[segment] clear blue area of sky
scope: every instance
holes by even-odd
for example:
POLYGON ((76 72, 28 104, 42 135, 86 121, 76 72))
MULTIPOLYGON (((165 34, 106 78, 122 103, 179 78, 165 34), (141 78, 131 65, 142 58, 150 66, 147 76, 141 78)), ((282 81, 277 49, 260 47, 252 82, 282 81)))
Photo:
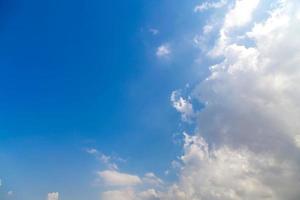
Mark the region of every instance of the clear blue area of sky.
POLYGON ((193 13, 193 6, 200 1, 158 0, 113 0, 109 1, 97 0, 1 0, 0 5, 0 177, 3 182, 0 194, 4 196, 4 190, 13 190, 16 194, 9 199, 20 200, 43 200, 48 192, 59 191, 64 200, 96 200, 99 196, 99 188, 92 186, 96 171, 101 168, 101 164, 85 152, 84 148, 96 148, 107 154, 116 154, 128 161, 121 164, 122 170, 141 174, 151 171, 163 176, 165 170, 170 167, 170 163, 180 152, 180 147, 172 142, 173 134, 182 131, 179 125, 180 117, 172 107, 169 100, 171 92, 200 77, 206 70, 194 67, 194 60, 198 52, 187 48, 193 33, 201 29, 201 25, 206 22, 193 13), (167 59, 158 59, 155 54, 156 48, 163 43, 170 43, 172 47, 172 55, 167 59), (156 28, 161 32, 155 36, 149 32, 149 28, 156 28))

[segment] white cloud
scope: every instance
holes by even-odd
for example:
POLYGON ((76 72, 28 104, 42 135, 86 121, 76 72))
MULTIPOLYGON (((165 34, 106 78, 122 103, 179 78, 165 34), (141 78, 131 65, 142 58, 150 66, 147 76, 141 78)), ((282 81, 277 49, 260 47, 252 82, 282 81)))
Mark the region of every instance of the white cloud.
POLYGON ((225 28, 239 27, 244 25, 252 20, 252 16, 254 11, 257 7, 260 1, 261 0, 236 0, 236 2, 234 8, 230 10, 227 14, 225 18, 225 22, 224 24, 225 28))
POLYGON ((9 196, 11 196, 15 193, 11 190, 7 192, 8 197, 9 196))
POLYGON ((225 50, 226 46, 230 44, 232 40, 236 40, 239 36, 231 36, 231 33, 234 28, 237 28, 242 27, 251 22, 253 17, 253 14, 260 2, 260 0, 236 0, 233 8, 229 10, 225 17, 222 28, 220 30, 220 36, 217 42, 217 44, 209 54, 213 56, 222 56, 224 50, 225 50))
POLYGON ((117 160, 119 161, 123 159, 117 158, 112 158, 111 156, 105 155, 105 154, 98 151, 98 150, 94 148, 85 149, 87 150, 85 151, 89 154, 93 155, 103 164, 110 169, 115 170, 119 169, 118 168, 118 165, 113 161, 117 160))
POLYGON ((178 182, 169 187, 168 192, 162 193, 161 199, 170 199, 179 200, 190 199, 213 200, 270 199, 275 200, 289 199, 295 200, 300 198, 299 186, 300 180, 299 144, 300 92, 298 85, 300 78, 300 43, 299 39, 300 31, 300 24, 297 15, 300 11, 300 2, 295 0, 280 1, 280 6, 271 11, 267 19, 255 24, 251 31, 243 34, 255 43, 251 48, 241 42, 237 43, 234 30, 252 21, 252 14, 257 6, 259 1, 237 0, 234 8, 230 10, 226 16, 219 40, 226 41, 220 46, 217 42, 217 48, 221 49, 218 54, 223 57, 223 61, 211 67, 211 74, 205 81, 198 85, 193 93, 194 97, 205 103, 205 108, 197 116, 197 129, 202 131, 194 136, 185 136, 184 153, 180 159, 182 164, 178 182), (209 146, 202 136, 206 137, 213 142, 213 148, 209 146))
POLYGON ((198 136, 186 136, 184 147, 184 154, 181 158, 183 167, 180 173, 180 181, 169 188, 168 192, 161 194, 161 199, 168 199, 179 200, 190 199, 213 200, 232 200, 255 199, 272 199, 276 200, 285 199, 297 199, 299 195, 297 187, 300 183, 300 177, 298 173, 299 167, 293 162, 288 161, 284 162, 280 161, 271 154, 258 154, 245 149, 233 149, 227 146, 223 146, 216 149, 210 149, 204 139, 198 136))
POLYGON ((115 171, 106 170, 98 173, 104 185, 110 188, 113 187, 113 190, 106 190, 102 192, 101 197, 102 200, 115 200, 113 199, 120 200, 159 200, 159 194, 155 188, 164 188, 164 182, 153 173, 150 172, 145 174, 142 178, 136 175, 127 174, 115 171))
POLYGON ((203 29, 203 34, 207 34, 211 33, 214 28, 214 26, 210 24, 208 24, 204 26, 203 29))
POLYGON ((300 96, 299 90, 297 84, 297 80, 300 80, 300 71, 298 67, 300 63, 299 55, 300 43, 297 39, 299 34, 299 23, 295 20, 286 20, 289 19, 295 19, 295 10, 299 10, 298 3, 294 1, 288 1, 284 6, 273 11, 268 19, 255 25, 253 29, 247 35, 256 42, 254 47, 247 47, 241 44, 231 43, 224 46, 222 53, 224 60, 211 68, 211 76, 197 88, 198 95, 200 100, 209 103, 200 116, 202 123, 202 130, 208 134, 221 136, 232 143, 236 143, 245 142, 247 145, 257 149, 258 145, 262 148, 273 146, 284 145, 290 146, 284 143, 294 142, 295 135, 299 134, 300 126, 296 121, 300 118, 300 112, 299 108, 300 96), (210 126, 204 126, 207 122, 210 126))
POLYGON ((138 196, 137 200, 139 199, 140 200, 157 200, 161 199, 158 197, 160 196, 158 192, 156 190, 152 189, 148 189, 148 190, 143 191, 137 194, 137 198, 138 196))
POLYGON ((227 0, 219 0, 221 1, 211 2, 205 2, 199 5, 195 6, 194 11, 195 12, 200 12, 210 9, 214 9, 223 7, 227 4, 227 0))
POLYGON ((113 170, 106 170, 104 171, 98 172, 98 174, 100 177, 103 183, 108 186, 132 186, 143 183, 142 182, 142 181, 138 176, 129 174, 123 173, 113 170))
POLYGON ((121 190, 114 190, 103 192, 101 196, 101 200, 159 200, 159 196, 157 192, 153 189, 142 191, 139 192, 132 189, 125 189, 121 190))
POLYGON ((164 45, 159 46, 156 51, 156 55, 159 57, 165 57, 171 54, 171 50, 169 45, 168 44, 164 44, 164 45))
POLYGON ((134 191, 130 189, 125 189, 127 190, 114 190, 106 191, 101 194, 101 200, 134 200, 135 196, 135 192, 134 191))
POLYGON ((146 184, 154 186, 159 186, 163 184, 163 181, 154 174, 155 173, 150 172, 148 173, 146 173, 142 180, 143 180, 143 183, 146 184))
POLYGON ((48 193, 48 200, 58 200, 59 198, 59 193, 57 192, 51 192, 53 193, 48 193))
POLYGON ((187 100, 182 97, 179 91, 173 91, 170 98, 174 108, 179 112, 181 113, 182 120, 186 122, 190 122, 191 120, 195 115, 195 113, 192 104, 187 100))
POLYGON ((154 28, 150 28, 149 31, 151 33, 154 35, 158 35, 159 34, 159 30, 154 28))

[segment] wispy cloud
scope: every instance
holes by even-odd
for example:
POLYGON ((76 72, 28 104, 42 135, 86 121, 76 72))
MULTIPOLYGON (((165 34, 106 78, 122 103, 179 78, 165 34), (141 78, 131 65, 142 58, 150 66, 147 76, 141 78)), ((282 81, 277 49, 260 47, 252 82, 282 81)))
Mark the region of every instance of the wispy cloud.
POLYGON ((131 186, 136 185, 142 183, 142 181, 138 176, 120 172, 112 170, 107 170, 99 172, 98 173, 98 174, 105 185, 110 186, 131 186))
POLYGON ((159 30, 154 28, 150 28, 149 31, 151 33, 154 35, 158 35, 160 31, 159 30))
POLYGON ((48 198, 46 199, 51 200, 59 200, 59 193, 57 192, 50 192, 52 193, 48 193, 48 198))
POLYGON ((190 100, 185 99, 181 96, 180 91, 173 91, 170 98, 173 106, 180 114, 181 112, 181 117, 183 121, 187 122, 191 122, 191 121, 195 116, 195 112, 193 108, 193 105, 188 101, 190 100))
POLYGON ((92 155, 96 157, 97 161, 98 160, 106 167, 110 169, 118 169, 118 165, 117 165, 116 161, 124 161, 123 159, 106 155, 103 153, 94 148, 90 148, 86 149, 86 151, 87 153, 92 155))
POLYGON ((166 57, 171 54, 171 50, 170 45, 166 44, 162 44, 164 45, 159 46, 156 51, 157 58, 158 57, 166 57))
POLYGON ((199 5, 195 6, 194 11, 195 12, 201 12, 209 9, 213 9, 220 8, 226 5, 227 4, 227 0, 219 0, 221 1, 211 2, 205 2, 199 5))

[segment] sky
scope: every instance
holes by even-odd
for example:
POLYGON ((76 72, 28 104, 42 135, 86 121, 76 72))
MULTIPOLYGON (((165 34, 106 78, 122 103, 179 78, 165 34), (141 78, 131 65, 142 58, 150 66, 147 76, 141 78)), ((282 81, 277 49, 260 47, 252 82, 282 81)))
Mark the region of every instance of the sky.
POLYGON ((163 0, 157 1, 135 0, 126 1, 76 0, 45 1, 29 0, 0 1, 0 199, 7 200, 209 200, 245 200, 250 199, 299 200, 300 170, 300 90, 298 86, 300 79, 300 2, 296 0, 163 0))

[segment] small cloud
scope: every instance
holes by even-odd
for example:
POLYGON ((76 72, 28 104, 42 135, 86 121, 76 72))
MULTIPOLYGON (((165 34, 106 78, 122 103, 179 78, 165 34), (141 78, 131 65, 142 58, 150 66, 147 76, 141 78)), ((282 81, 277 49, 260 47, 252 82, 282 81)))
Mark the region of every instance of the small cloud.
POLYGON ((48 198, 46 199, 51 200, 59 200, 59 193, 57 192, 50 192, 52 193, 48 193, 48 198))
POLYGON ((118 165, 114 162, 117 161, 124 161, 123 159, 119 158, 114 158, 110 156, 106 155, 103 153, 102 153, 96 149, 94 148, 90 148, 85 150, 87 153, 95 156, 97 160, 98 160, 103 164, 110 169, 114 169, 114 170, 118 169, 118 165))
POLYGON ((164 57, 168 56, 171 52, 170 46, 166 44, 164 45, 162 45, 158 47, 156 53, 157 57, 164 57))
POLYGON ((142 180, 138 176, 125 173, 122 173, 115 170, 107 170, 103 171, 97 172, 102 182, 107 186, 132 186, 143 183, 142 182, 142 180))
POLYGON ((212 32, 214 27, 213 26, 213 25, 208 24, 204 26, 203 29, 203 34, 208 34, 212 32))
POLYGON ((201 12, 209 9, 213 9, 220 8, 226 5, 227 4, 227 0, 219 0, 221 1, 213 2, 205 2, 199 5, 195 6, 194 11, 195 12, 201 12))
POLYGON ((163 184, 163 181, 154 174, 155 173, 150 172, 148 173, 146 173, 143 178, 144 183, 146 183, 150 185, 158 186, 163 184))
POLYGON ((171 95, 171 101, 173 105, 173 106, 181 115, 182 121, 187 122, 191 122, 192 118, 194 118, 195 114, 193 107, 193 106, 189 101, 188 99, 184 99, 181 95, 179 91, 173 91, 171 95))
POLYGON ((149 31, 151 33, 154 35, 158 35, 159 34, 159 30, 154 28, 150 28, 149 31))
POLYGON ((98 150, 93 148, 89 149, 86 149, 86 152, 90 154, 97 154, 98 152, 98 150))
POLYGON ((12 196, 14 194, 12 190, 8 191, 7 194, 8 196, 12 196))

